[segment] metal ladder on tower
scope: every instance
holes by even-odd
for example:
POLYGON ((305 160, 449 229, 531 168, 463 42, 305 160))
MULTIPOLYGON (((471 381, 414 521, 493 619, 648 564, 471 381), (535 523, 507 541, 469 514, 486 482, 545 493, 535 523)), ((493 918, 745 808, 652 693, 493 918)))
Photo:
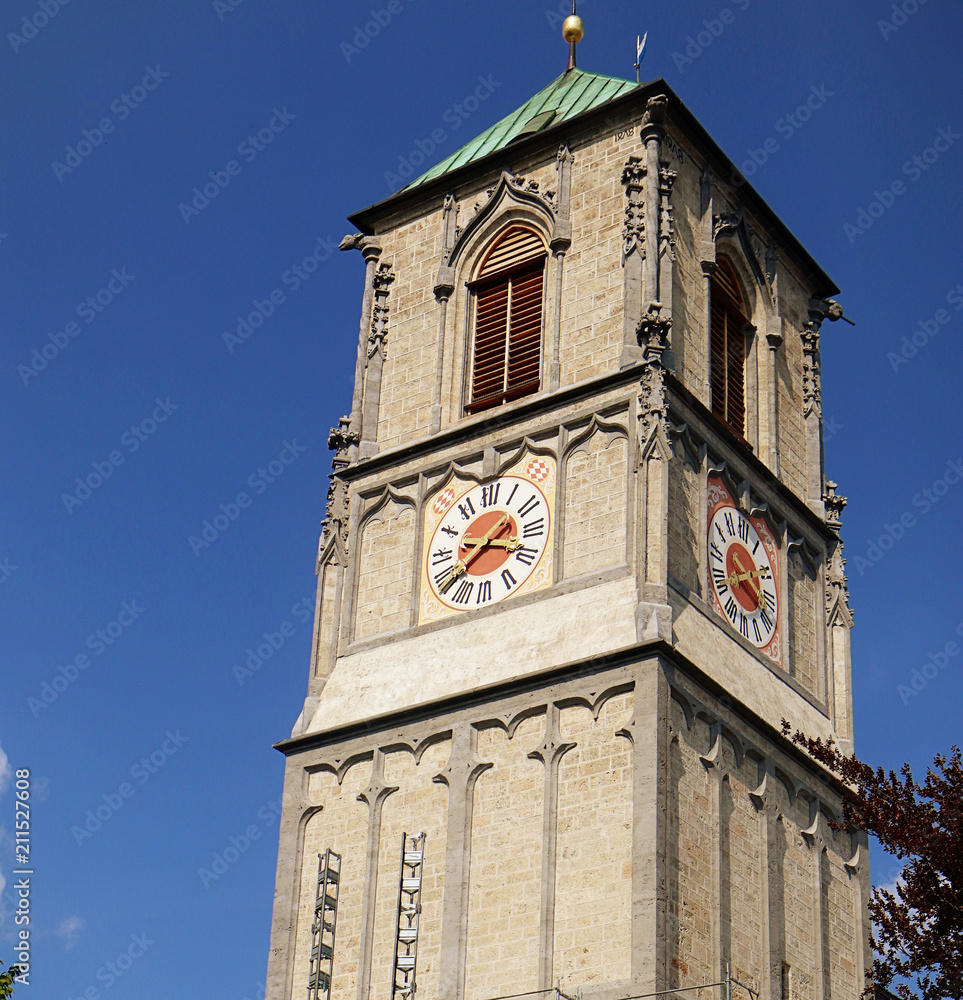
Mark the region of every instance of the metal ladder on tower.
POLYGON ((421 911, 421 891, 426 834, 423 832, 415 838, 405 833, 402 838, 402 857, 399 884, 398 909, 392 989, 392 1000, 412 1000, 416 991, 415 975, 419 922, 421 911))
POLYGON ((341 875, 341 856, 327 848, 324 854, 319 854, 319 864, 314 921, 312 927, 312 943, 310 955, 310 971, 308 985, 308 1000, 330 1000, 338 903, 341 875))

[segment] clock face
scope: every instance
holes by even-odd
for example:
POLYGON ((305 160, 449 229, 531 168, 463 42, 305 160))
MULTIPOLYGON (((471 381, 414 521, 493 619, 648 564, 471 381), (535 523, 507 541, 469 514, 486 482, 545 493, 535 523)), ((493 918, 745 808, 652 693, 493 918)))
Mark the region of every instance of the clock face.
POLYGON ((779 607, 777 556, 774 539, 763 519, 748 516, 738 509, 721 483, 715 488, 716 504, 711 504, 714 491, 710 482, 710 514, 708 524, 708 558, 713 602, 732 627, 751 643, 777 661, 779 657, 778 629, 779 607))
POLYGON ((453 482, 428 503, 422 573, 421 622, 456 612, 483 608, 551 583, 551 545, 554 529, 554 463, 547 458, 528 459, 505 474, 480 483, 453 482))

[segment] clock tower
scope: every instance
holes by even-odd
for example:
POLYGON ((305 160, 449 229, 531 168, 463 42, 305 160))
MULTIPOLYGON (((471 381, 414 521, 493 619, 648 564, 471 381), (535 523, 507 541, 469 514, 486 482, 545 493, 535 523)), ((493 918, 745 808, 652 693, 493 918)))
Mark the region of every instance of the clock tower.
POLYGON ((308 694, 290 737, 279 744, 286 768, 267 1000, 463 1000, 554 994, 609 1000, 704 986, 698 996, 817 1000, 859 996, 870 961, 866 838, 829 828, 840 812, 842 786, 781 736, 781 720, 852 749, 850 614, 839 531, 844 500, 824 475, 819 342, 823 321, 841 318, 834 285, 663 81, 640 85, 579 70, 573 62, 581 24, 565 22, 574 53, 568 70, 514 112, 389 198, 356 214, 340 249, 358 251, 365 267, 352 410, 330 434, 335 465, 317 561, 319 582, 308 694))

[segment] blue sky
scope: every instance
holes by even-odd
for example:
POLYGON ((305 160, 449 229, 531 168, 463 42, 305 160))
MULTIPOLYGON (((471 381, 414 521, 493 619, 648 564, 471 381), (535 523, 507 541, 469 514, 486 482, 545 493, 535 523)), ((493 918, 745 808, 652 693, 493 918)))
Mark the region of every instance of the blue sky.
MULTIPOLYGON (((143 4, 10 0, 0 16, 0 171, 0 422, 0 664, 4 710, 0 731, 0 873, 11 883, 14 797, 7 769, 29 768, 33 785, 32 987, 35 1000, 67 1000, 92 987, 114 1000, 176 994, 184 1000, 255 998, 265 977, 283 760, 270 745, 290 732, 306 688, 316 545, 326 496, 327 430, 349 406, 363 271, 359 255, 332 253, 351 213, 388 195, 395 174, 438 128, 444 133, 426 167, 517 106, 565 69, 558 4, 543 0, 458 4, 226 0, 143 4), (225 505, 236 517, 205 546, 189 542, 225 505), (248 676, 237 670, 268 633, 276 645, 248 676), (467 118, 455 108, 486 78, 491 94, 467 118), (237 317, 259 307, 263 324, 237 338, 237 317), (355 43, 375 9, 384 23, 363 48, 355 43), (320 264, 311 274, 291 269, 317 248, 320 264), (87 837, 82 824, 99 810, 106 819, 87 837), (230 183, 205 197, 212 171, 230 183), (246 842, 230 865, 213 858, 246 842)), ((643 78, 664 77, 843 291, 839 298, 858 326, 826 325, 822 343, 828 470, 850 501, 843 518, 852 599, 857 748, 872 763, 921 767, 960 738, 963 619, 959 399, 963 333, 961 6, 951 0, 907 0, 894 17, 891 0, 786 4, 741 0, 645 5, 583 1, 582 69, 632 78, 635 34, 649 31, 643 78), (806 122, 794 114, 816 88, 824 96, 806 122)), ((12 957, 8 884, 0 911, 0 960, 12 957)))

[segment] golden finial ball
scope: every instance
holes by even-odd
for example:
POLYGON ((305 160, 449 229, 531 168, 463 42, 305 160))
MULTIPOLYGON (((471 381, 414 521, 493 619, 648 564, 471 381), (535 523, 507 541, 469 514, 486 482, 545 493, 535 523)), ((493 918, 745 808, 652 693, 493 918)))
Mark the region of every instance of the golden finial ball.
POLYGON ((585 30, 585 26, 581 17, 573 14, 567 17, 564 21, 562 27, 562 33, 565 41, 571 43, 577 43, 581 41, 584 35, 585 30))

